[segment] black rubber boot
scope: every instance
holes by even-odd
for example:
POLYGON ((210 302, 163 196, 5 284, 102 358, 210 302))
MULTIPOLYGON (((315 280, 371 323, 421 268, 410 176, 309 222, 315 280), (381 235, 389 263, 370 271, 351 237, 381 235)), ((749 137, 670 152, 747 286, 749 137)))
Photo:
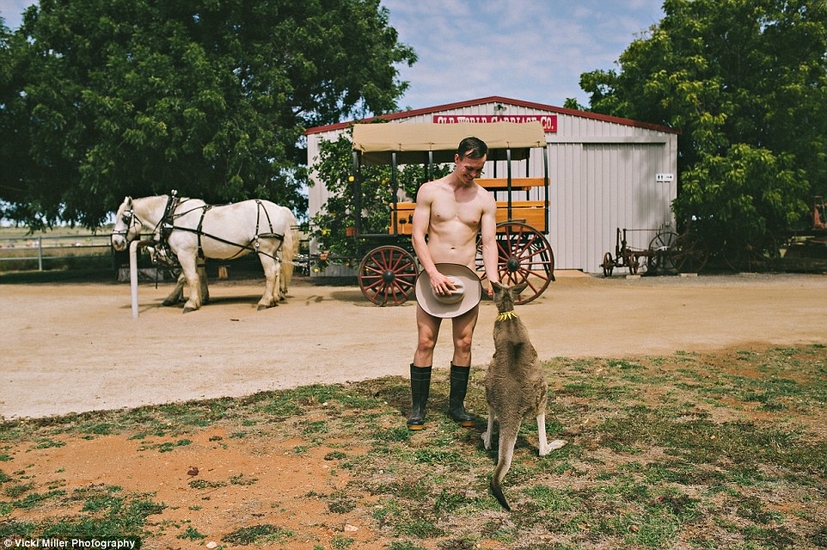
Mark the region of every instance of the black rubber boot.
POLYGON ((418 431, 424 429, 425 414, 426 406, 429 394, 432 367, 417 367, 410 363, 410 369, 412 400, 412 407, 411 414, 407 421, 408 429, 414 431, 418 431))
POLYGON ((450 378, 450 388, 448 416, 463 427, 473 427, 477 419, 473 414, 467 412, 464 407, 464 401, 467 391, 467 387, 470 374, 470 367, 459 367, 451 363, 450 378))

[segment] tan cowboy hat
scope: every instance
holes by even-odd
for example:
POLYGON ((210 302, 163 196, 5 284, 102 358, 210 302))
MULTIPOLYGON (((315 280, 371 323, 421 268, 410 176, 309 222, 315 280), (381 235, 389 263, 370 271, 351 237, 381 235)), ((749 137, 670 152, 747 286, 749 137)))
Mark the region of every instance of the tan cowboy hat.
POLYGON ((471 310, 480 302, 482 290, 480 280, 476 273, 466 266, 458 264, 442 263, 436 265, 437 270, 451 280, 456 288, 450 295, 441 295, 435 294, 430 283, 430 276, 423 270, 417 278, 415 288, 416 299, 418 303, 426 313, 439 318, 450 318, 457 317, 471 310))

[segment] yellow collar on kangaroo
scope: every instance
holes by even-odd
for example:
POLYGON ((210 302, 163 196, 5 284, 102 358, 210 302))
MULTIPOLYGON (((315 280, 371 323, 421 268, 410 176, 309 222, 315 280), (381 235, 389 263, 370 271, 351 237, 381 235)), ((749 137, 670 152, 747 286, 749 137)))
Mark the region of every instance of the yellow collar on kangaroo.
POLYGON ((496 318, 497 323, 498 322, 503 321, 507 319, 513 319, 518 317, 514 311, 515 310, 510 310, 512 311, 503 312, 498 314, 496 318))

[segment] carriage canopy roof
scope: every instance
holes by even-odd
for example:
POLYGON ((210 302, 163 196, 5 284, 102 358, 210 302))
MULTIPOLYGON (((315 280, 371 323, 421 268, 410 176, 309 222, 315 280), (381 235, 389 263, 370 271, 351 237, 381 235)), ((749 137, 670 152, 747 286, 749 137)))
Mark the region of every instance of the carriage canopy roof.
POLYGON ((489 147, 489 160, 501 160, 506 158, 505 151, 510 149, 514 160, 528 158, 530 148, 546 148, 545 134, 540 122, 515 123, 509 122, 488 123, 396 123, 356 124, 353 128, 353 150, 359 153, 363 164, 392 164, 392 153, 397 153, 397 164, 424 163, 429 161, 429 152, 433 152, 433 163, 452 162, 458 145, 462 139, 472 136, 483 140, 489 147))

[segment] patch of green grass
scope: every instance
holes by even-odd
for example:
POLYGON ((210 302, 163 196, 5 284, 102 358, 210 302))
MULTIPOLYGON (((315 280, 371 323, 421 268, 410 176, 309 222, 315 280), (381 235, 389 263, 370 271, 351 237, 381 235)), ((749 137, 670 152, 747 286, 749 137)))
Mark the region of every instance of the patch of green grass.
POLYGON ((206 535, 198 532, 194 527, 188 526, 184 532, 176 536, 176 538, 194 541, 206 539, 206 535))
POLYGON ((340 514, 344 514, 350 512, 356 508, 356 500, 347 491, 338 491, 327 497, 328 509, 331 513, 340 514))
POLYGON ((45 502, 62 497, 66 495, 66 491, 62 490, 54 490, 44 493, 32 492, 27 494, 22 499, 18 500, 13 503, 14 507, 22 509, 32 509, 42 506, 45 502))
POLYGON ((174 451, 176 448, 188 446, 192 444, 192 441, 188 439, 181 439, 173 442, 153 443, 148 443, 139 447, 139 451, 148 450, 156 450, 160 453, 165 453, 174 451))
POLYGON ((250 486, 255 484, 258 480, 258 478, 249 477, 242 473, 241 474, 237 474, 230 477, 229 482, 231 485, 246 486, 250 486))
POLYGON ((28 483, 21 483, 11 484, 8 486, 3 488, 3 494, 13 499, 17 498, 30 491, 35 488, 35 484, 32 482, 28 483))
POLYGON ((397 540, 390 543, 387 550, 426 550, 425 548, 414 543, 410 541, 401 541, 397 540))
POLYGON ((267 542, 283 542, 294 536, 293 532, 271 524, 261 524, 241 528, 222 537, 221 541, 229 544, 240 545, 263 544, 267 542))
POLYGON ((33 493, 14 503, 16 508, 25 509, 37 508, 48 505, 51 509, 63 505, 72 506, 79 501, 84 503, 78 513, 51 514, 45 519, 36 522, 13 520, 0 523, 0 537, 21 536, 29 538, 34 536, 46 538, 73 538, 111 540, 115 538, 130 538, 134 540, 143 535, 147 517, 161 513, 165 506, 151 500, 150 496, 142 494, 114 495, 121 490, 113 487, 95 487, 90 489, 74 491, 70 496, 64 491, 54 491, 45 494, 33 493))
POLYGON ((217 482, 209 481, 205 479, 194 479, 188 482, 188 486, 194 489, 201 490, 217 488, 226 486, 228 484, 225 482, 217 482))

